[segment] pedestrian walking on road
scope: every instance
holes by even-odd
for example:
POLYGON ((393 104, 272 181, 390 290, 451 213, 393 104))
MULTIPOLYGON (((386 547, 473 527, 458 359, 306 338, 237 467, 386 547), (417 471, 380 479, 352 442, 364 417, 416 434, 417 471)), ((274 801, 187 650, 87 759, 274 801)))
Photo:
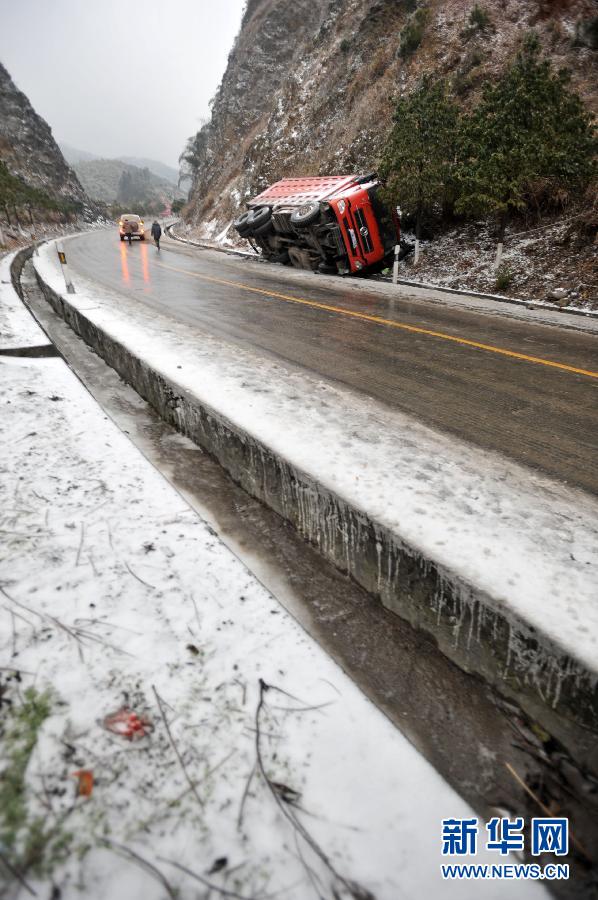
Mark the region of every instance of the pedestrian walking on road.
POLYGON ((161 226, 156 219, 152 225, 151 230, 151 234, 153 238, 158 250, 160 249, 160 239, 162 232, 161 226))
POLYGON ((129 246, 131 246, 132 242, 132 235, 130 229, 126 234, 129 246))

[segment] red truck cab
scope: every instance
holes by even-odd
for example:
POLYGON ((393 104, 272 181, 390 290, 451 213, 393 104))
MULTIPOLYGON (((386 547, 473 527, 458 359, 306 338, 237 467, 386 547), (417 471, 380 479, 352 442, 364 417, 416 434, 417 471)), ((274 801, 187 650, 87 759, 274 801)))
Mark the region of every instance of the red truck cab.
POLYGON ((366 175, 326 176, 284 179, 271 185, 248 203, 248 210, 233 223, 240 236, 258 245, 266 258, 301 268, 339 274, 356 274, 366 271, 379 271, 391 263, 396 245, 400 243, 400 228, 397 216, 388 211, 378 196, 380 182, 374 173, 366 175))

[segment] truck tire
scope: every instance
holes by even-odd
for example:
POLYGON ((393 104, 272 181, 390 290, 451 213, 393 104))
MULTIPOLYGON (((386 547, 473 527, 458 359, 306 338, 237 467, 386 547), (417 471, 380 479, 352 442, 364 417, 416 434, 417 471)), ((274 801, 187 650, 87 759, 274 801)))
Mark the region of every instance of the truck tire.
POLYGON ((258 227, 253 228, 251 232, 252 236, 258 237, 273 232, 271 216, 267 221, 258 227))
POLYGON ((238 232, 241 237, 245 237, 250 233, 250 229, 248 226, 248 222, 252 211, 248 210, 240 216, 233 222, 233 226, 238 232))
POLYGON ((294 227, 304 228, 314 223, 320 217, 320 207, 318 202, 311 202, 293 211, 290 217, 290 222, 294 227))
POLYGON ((318 266, 318 262, 311 256, 309 251, 291 245, 288 250, 290 263, 296 268, 311 271, 315 271, 318 266))
POLYGON ((269 258, 271 262, 283 265, 291 265, 289 254, 288 250, 284 250, 277 252, 273 253, 269 258))
POLYGON ((322 262, 318 264, 317 270, 320 274, 333 275, 338 274, 337 266, 327 262, 322 262))
POLYGON ((269 224, 272 217, 272 210, 270 206, 262 206, 251 210, 247 221, 247 225, 252 233, 256 234, 265 226, 269 224))

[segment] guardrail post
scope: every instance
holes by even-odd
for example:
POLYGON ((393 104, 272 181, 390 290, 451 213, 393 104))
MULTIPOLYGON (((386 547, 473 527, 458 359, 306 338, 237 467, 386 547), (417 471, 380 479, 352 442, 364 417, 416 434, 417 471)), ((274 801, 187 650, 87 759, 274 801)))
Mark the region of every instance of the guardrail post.
POLYGON ((61 264, 62 271, 64 276, 67 293, 71 294, 75 294, 75 289, 69 274, 66 257, 62 242, 57 245, 58 258, 61 264))
POLYGON ((400 245, 396 243, 394 252, 393 275, 393 284, 397 284, 398 282, 399 255, 400 249, 400 245))

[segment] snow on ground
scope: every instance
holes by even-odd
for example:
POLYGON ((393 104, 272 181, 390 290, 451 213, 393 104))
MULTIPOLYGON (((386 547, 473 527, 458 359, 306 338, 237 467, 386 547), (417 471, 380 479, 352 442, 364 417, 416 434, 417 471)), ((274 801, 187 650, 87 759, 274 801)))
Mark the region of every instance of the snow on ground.
MULTIPOLYGON (((598 610, 597 585, 598 505, 593 498, 536 474, 508 460, 436 432, 379 403, 313 377, 304 371, 225 343, 201 331, 161 316, 137 301, 106 291, 76 274, 77 294, 69 298, 86 316, 170 378, 327 487, 443 567, 489 595, 497 606, 522 618, 595 673, 598 659, 598 610)), ((64 290, 53 245, 46 246, 35 265, 55 290, 64 290)))
POLYGON ((0 348, 7 349, 15 347, 48 345, 49 341, 46 335, 30 315, 23 315, 23 304, 12 287, 10 271, 10 266, 15 254, 9 254, 0 259, 0 289, 2 300, 0 307, 0 348))
MULTIPOLYGON (((578 219, 574 216, 524 230, 521 224, 513 224, 507 231, 501 266, 495 271, 496 237, 488 223, 475 223, 441 233, 432 240, 422 242, 420 259, 415 265, 411 256, 402 267, 401 277, 453 288, 501 294, 532 301, 554 303, 553 293, 557 288, 564 293, 558 304, 573 309, 598 310, 598 270, 596 266, 596 247, 589 238, 582 239, 576 227, 578 219)), ((414 236, 406 234, 407 239, 414 241, 414 236)))
POLYGON ((104 227, 106 220, 98 220, 93 223, 88 223, 81 220, 68 225, 51 222, 42 222, 32 226, 18 228, 14 227, 7 227, 5 223, 0 221, 0 226, 5 243, 3 248, 7 253, 15 251, 22 247, 27 246, 33 241, 47 240, 98 227, 104 227))
MULTIPOLYGON (((0 839, 3 859, 19 867, 27 888, 12 880, 2 897, 47 896, 93 900, 207 896, 206 883, 217 885, 213 895, 258 899, 275 896, 292 900, 357 896, 352 886, 356 881, 378 898, 455 897, 540 897, 542 888, 535 884, 445 883, 440 878, 440 818, 474 814, 255 579, 103 413, 60 358, 0 357, 1 433, 0 447, 0 648, 0 747, 4 779, 0 779, 0 839), (145 734, 132 741, 107 729, 106 717, 125 707, 139 715, 145 734)), ((3 340, 31 342, 31 324, 3 278, 0 287, 3 340)), ((475 861, 510 861, 484 851, 475 861)))

